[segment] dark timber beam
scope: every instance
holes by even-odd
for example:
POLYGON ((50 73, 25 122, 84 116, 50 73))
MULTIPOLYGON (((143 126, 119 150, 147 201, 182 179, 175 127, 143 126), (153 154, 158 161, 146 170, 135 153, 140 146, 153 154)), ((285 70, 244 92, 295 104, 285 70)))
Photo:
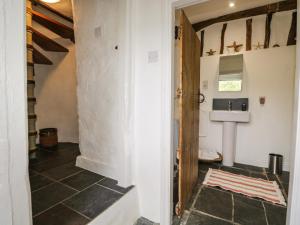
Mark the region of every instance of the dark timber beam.
POLYGON ((246 51, 250 51, 252 48, 252 19, 247 19, 246 22, 246 51))
POLYGON ((234 13, 229 14, 211 19, 193 24, 193 26, 196 32, 208 26, 212 25, 216 23, 225 22, 238 19, 256 16, 266 14, 278 12, 283 11, 293 10, 297 8, 297 1, 295 0, 287 0, 283 1, 280 1, 277 3, 270 4, 250 9, 234 13))
POLYGON ((269 13, 266 18, 265 29, 265 37, 264 46, 265 50, 267 48, 269 48, 271 33, 271 24, 273 13, 269 13))
POLYGON ((63 14, 52 7, 38 0, 31 0, 31 2, 35 5, 39 6, 49 11, 66 20, 72 23, 73 23, 73 18, 70 17, 63 14))
POLYGON ((206 31, 202 30, 201 33, 200 48, 200 57, 204 56, 203 55, 204 47, 204 32, 206 31))
POLYGON ((32 16, 32 19, 38 23, 62 37, 68 39, 69 39, 75 43, 74 32, 73 28, 71 28, 50 18, 47 16, 35 11, 28 8, 27 7, 27 11, 31 12, 32 16))
POLYGON ((292 16, 292 20, 291 27, 289 33, 287 44, 288 46, 291 45, 296 45, 296 41, 297 29, 297 12, 294 12, 292 16))
POLYGON ((46 51, 61 52, 68 52, 69 50, 56 42, 49 38, 43 34, 39 32, 33 28, 29 26, 27 26, 27 30, 31 30, 32 32, 32 34, 33 42, 40 46, 40 47, 46 51))
POLYGON ((224 42, 225 34, 227 26, 227 23, 226 23, 224 24, 223 25, 221 35, 221 41, 220 54, 223 54, 224 52, 224 42))

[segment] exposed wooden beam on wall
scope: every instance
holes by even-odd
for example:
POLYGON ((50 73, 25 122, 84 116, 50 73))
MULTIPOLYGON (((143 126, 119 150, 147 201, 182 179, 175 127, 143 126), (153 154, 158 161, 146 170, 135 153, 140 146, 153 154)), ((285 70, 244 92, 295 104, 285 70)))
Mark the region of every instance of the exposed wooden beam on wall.
POLYGON ((52 7, 38 0, 31 0, 31 2, 35 5, 37 5, 49 11, 66 20, 72 23, 73 23, 73 18, 70 17, 63 14, 52 7))
POLYGON ((50 30, 64 38, 69 39, 74 42, 75 42, 74 36, 74 32, 73 28, 67 26, 63 24, 58 22, 47 16, 33 10, 27 8, 27 10, 31 11, 32 15, 32 19, 38 23, 42 25, 50 30))
POLYGON ((247 19, 246 22, 246 51, 248 51, 252 49, 252 19, 247 19))
POLYGON ((195 31, 197 31, 201 30, 206 27, 216 23, 225 22, 238 19, 256 16, 265 14, 278 12, 292 10, 297 8, 297 1, 295 0, 287 0, 285 1, 280 1, 277 3, 270 4, 250 9, 234 13, 229 14, 211 19, 193 24, 195 31))
POLYGON ((40 46, 43 49, 47 51, 60 52, 68 52, 69 50, 56 42, 49 38, 43 34, 34 29, 34 28, 27 26, 27 30, 31 30, 32 32, 32 34, 33 42, 40 46))
POLYGON ((204 36, 205 32, 203 29, 201 32, 200 47, 200 57, 204 56, 203 55, 204 47, 204 36))
POLYGON ((296 45, 296 41, 297 29, 297 12, 293 12, 292 19, 291 27, 289 33, 287 44, 288 45, 296 45))
POLYGON ((267 14, 265 26, 265 35, 264 48, 269 48, 271 33, 271 25, 273 13, 268 13, 270 14, 267 14))
POLYGON ((220 54, 223 54, 224 52, 224 44, 225 34, 227 27, 227 23, 226 23, 224 24, 223 25, 221 35, 221 41, 220 54))

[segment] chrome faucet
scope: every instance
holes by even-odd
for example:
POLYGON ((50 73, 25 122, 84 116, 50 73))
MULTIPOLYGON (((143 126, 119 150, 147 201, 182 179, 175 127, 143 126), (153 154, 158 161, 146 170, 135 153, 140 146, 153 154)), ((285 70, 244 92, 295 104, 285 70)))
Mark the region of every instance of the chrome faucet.
POLYGON ((228 104, 228 111, 232 111, 232 103, 229 99, 228 104))

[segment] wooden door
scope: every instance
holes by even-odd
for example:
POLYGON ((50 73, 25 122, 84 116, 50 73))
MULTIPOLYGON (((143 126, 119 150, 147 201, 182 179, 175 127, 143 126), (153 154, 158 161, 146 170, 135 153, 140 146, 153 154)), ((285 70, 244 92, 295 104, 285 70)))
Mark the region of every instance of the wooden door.
POLYGON ((177 53, 179 61, 178 75, 177 80, 177 104, 179 116, 179 138, 177 154, 179 161, 179 201, 176 207, 176 214, 181 216, 185 209, 187 204, 191 198, 193 190, 197 182, 198 174, 198 160, 199 138, 199 114, 200 74, 200 41, 191 24, 181 9, 180 14, 180 22, 177 53))

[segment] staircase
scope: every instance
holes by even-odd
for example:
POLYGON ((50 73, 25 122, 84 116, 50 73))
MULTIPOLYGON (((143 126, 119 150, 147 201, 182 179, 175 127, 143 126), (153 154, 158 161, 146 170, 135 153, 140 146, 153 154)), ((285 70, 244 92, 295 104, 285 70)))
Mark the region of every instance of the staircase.
POLYGON ((54 41, 32 27, 32 21, 34 21, 45 27, 51 31, 66 39, 69 39, 73 42, 75 42, 73 27, 69 27, 53 19, 46 15, 37 11, 33 10, 33 4, 37 9, 41 8, 50 12, 69 22, 73 23, 73 19, 69 17, 62 14, 53 8, 44 3, 37 0, 27 0, 26 17, 26 29, 27 33, 26 37, 27 47, 27 86, 28 108, 28 124, 29 154, 37 150, 36 140, 38 133, 36 129, 36 123, 37 117, 35 113, 35 106, 37 103, 34 92, 35 84, 35 78, 34 65, 37 64, 50 65, 54 64, 44 55, 35 48, 34 49, 33 43, 37 44, 41 48, 46 51, 59 52, 68 52, 68 49, 54 41))

